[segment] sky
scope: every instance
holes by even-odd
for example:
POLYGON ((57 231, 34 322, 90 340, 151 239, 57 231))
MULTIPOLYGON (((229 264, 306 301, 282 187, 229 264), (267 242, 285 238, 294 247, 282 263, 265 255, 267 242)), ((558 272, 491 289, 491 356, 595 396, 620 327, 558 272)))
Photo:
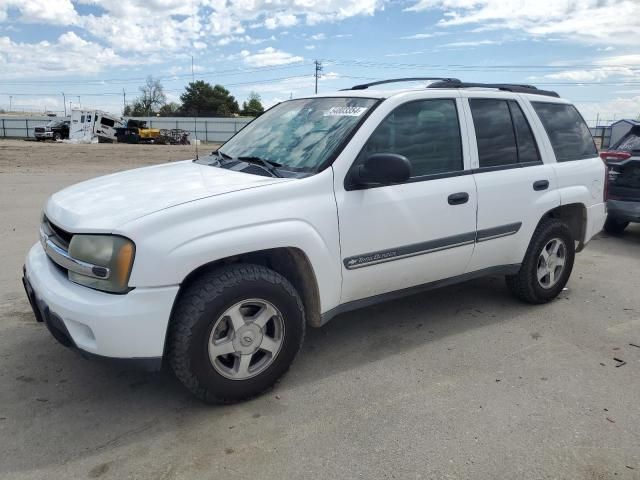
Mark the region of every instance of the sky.
POLYGON ((590 125, 640 116, 640 0, 99 0, 0 0, 0 108, 27 111, 60 111, 71 108, 97 108, 121 114, 124 102, 132 102, 148 74, 160 79, 170 101, 177 101, 192 76, 192 57, 195 79, 225 85, 241 104, 252 91, 258 93, 266 106, 314 93, 314 60, 322 63, 319 92, 323 93, 378 79, 418 76, 456 77, 466 81, 526 83, 553 90, 576 104, 590 125))

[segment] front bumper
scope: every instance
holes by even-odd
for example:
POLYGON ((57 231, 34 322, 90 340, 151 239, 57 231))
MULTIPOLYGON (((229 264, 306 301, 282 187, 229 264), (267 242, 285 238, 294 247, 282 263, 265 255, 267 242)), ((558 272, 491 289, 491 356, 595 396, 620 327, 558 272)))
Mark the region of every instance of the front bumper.
POLYGON ((53 138, 53 133, 52 131, 49 131, 45 132, 35 132, 34 134, 36 138, 43 138, 47 139, 49 138, 53 138))
POLYGON ((36 243, 31 249, 26 260, 24 272, 25 288, 37 320, 45 322, 55 338, 67 346, 75 347, 89 355, 118 359, 159 360, 163 354, 166 332, 173 303, 178 291, 178 286, 146 288, 136 288, 124 295, 120 295, 101 292, 71 282, 64 273, 48 259, 40 243, 36 243))
POLYGON ((608 214, 618 220, 624 222, 640 222, 640 202, 636 201, 610 200, 607 202, 608 208, 608 214))

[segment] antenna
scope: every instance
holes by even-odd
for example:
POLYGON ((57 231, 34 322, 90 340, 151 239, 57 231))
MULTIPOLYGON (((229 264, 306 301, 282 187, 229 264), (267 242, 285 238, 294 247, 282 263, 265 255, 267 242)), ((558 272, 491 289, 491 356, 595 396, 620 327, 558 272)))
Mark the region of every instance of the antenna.
MULTIPOLYGON (((197 124, 198 112, 197 105, 195 110, 194 117, 194 134, 196 138, 195 139, 195 148, 196 160, 199 160, 198 149, 198 143, 199 141, 197 137, 197 124)), ((193 57, 193 56, 191 56, 191 63, 192 83, 194 90, 195 88, 194 62, 193 57)))

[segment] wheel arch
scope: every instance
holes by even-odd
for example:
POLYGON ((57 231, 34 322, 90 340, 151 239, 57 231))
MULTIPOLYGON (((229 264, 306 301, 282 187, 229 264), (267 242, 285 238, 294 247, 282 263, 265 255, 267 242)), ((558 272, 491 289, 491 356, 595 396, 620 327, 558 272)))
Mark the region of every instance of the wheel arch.
POLYGON ((587 207, 582 203, 570 203, 572 204, 560 205, 550 210, 544 214, 538 223, 538 225, 544 220, 548 218, 553 218, 558 219, 566 223, 570 230, 573 238, 578 242, 578 246, 576 248, 576 252, 580 252, 584 248, 587 224, 587 207))
POLYGON ((218 259, 201 265, 189 273, 180 284, 180 288, 174 302, 174 307, 183 291, 191 285, 196 278, 205 273, 227 265, 246 263, 261 265, 271 269, 288 279, 300 294, 307 318, 307 322, 312 326, 316 327, 321 325, 320 312, 320 296, 317 278, 311 262, 306 253, 298 247, 280 247, 276 248, 253 251, 218 259))

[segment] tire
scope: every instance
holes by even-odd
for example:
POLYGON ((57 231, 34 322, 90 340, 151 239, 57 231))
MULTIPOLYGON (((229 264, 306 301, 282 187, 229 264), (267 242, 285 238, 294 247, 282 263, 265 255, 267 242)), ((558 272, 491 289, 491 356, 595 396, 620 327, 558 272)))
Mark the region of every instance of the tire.
POLYGON ((629 224, 629 222, 621 221, 612 216, 608 216, 603 227, 606 232, 613 235, 619 235, 623 233, 623 232, 629 224))
POLYGON ((168 353, 169 363, 178 379, 198 398, 207 403, 226 404, 250 399, 269 389, 286 373, 300 349, 304 338, 306 321, 302 302, 296 290, 286 278, 266 267, 250 264, 234 264, 204 274, 197 278, 181 293, 174 309, 169 330, 168 353), (259 348, 253 353, 249 353, 252 348, 259 348), (269 320, 261 324, 260 318, 269 320), (262 350, 266 344, 270 350, 262 350))
POLYGON ((549 218, 541 221, 534 233, 518 273, 514 275, 506 276, 506 283, 512 293, 519 299, 528 303, 537 304, 547 303, 557 297, 565 286, 570 276, 573 266, 575 255, 575 244, 570 230, 567 225, 558 219, 549 218), (550 254, 557 245, 557 254, 550 254), (546 272, 548 273, 542 277, 538 277, 546 272), (548 263, 544 259, 548 257, 548 263))
POLYGON ((53 140, 56 141, 60 140, 61 138, 61 134, 57 132, 56 131, 53 135, 53 140))

